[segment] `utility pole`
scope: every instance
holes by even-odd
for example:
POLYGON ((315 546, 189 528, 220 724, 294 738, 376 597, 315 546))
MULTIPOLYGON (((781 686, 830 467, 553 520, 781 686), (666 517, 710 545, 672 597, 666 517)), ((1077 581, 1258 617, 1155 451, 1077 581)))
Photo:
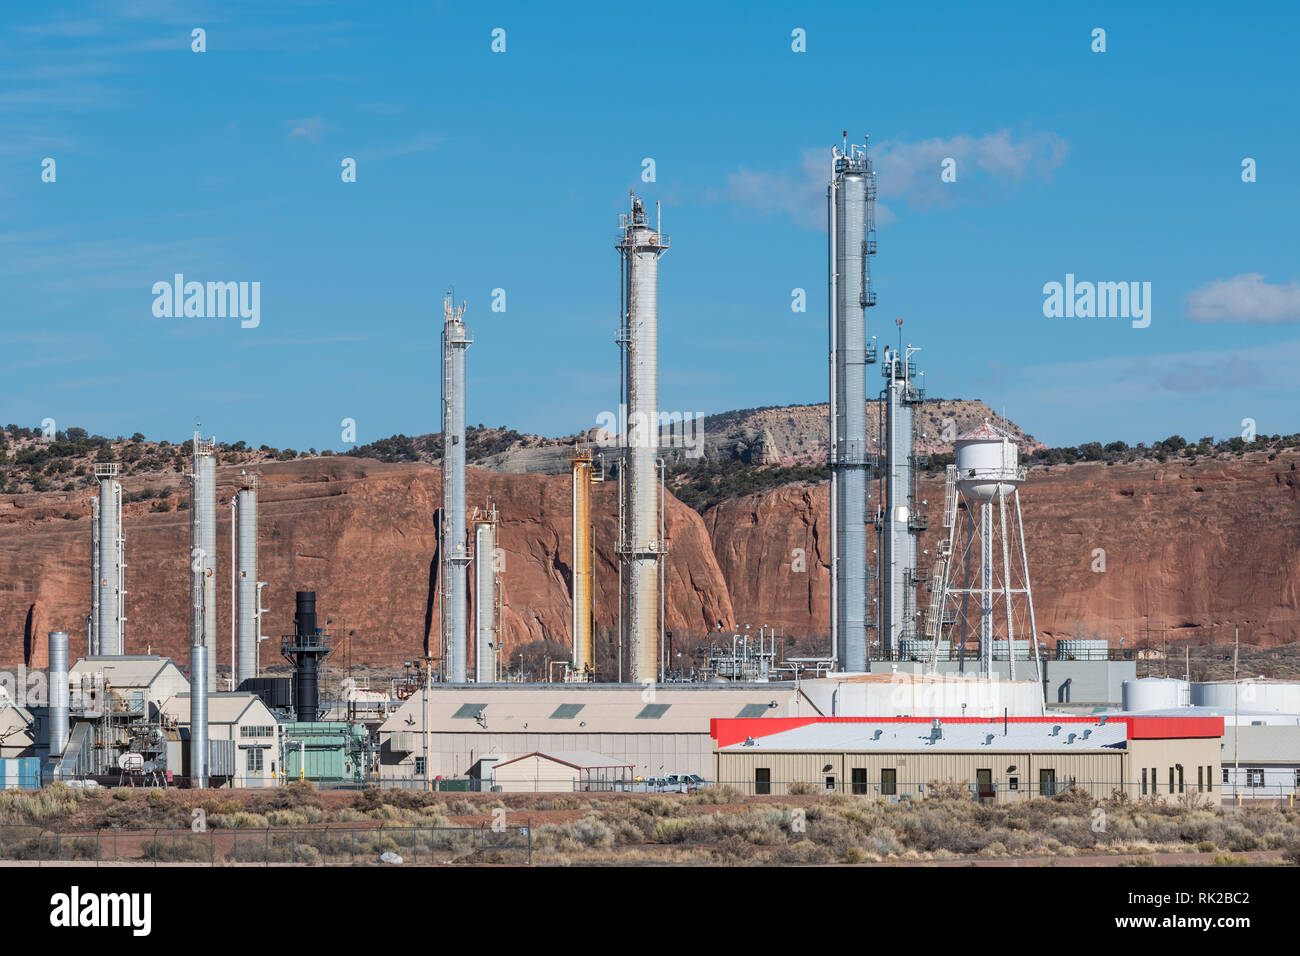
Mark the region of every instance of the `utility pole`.
POLYGON ((430 756, 430 707, 431 681, 431 656, 426 655, 424 668, 425 672, 425 683, 423 703, 423 738, 424 760, 424 788, 426 792, 431 791, 430 756))
POLYGON ((1239 689, 1238 678, 1239 628, 1234 624, 1234 645, 1233 668, 1234 696, 1234 794, 1238 807, 1241 803, 1239 777, 1239 689))

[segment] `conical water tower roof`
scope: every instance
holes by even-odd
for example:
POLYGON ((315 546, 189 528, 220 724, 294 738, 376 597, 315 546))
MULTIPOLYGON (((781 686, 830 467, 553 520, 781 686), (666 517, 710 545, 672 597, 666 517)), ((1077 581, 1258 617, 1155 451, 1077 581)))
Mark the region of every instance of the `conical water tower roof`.
POLYGON ((958 436, 955 441, 959 442, 974 441, 999 441, 1005 439, 1016 441, 1012 436, 985 420, 982 424, 958 436))

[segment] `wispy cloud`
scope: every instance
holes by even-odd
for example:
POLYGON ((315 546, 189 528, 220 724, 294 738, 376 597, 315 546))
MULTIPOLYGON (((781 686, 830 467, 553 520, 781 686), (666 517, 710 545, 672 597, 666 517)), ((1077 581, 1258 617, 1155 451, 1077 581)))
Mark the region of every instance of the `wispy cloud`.
POLYGON ((1300 282, 1293 278, 1289 284, 1269 284, 1261 273, 1246 273, 1227 279, 1217 279, 1191 292, 1187 298, 1187 316, 1194 322, 1226 322, 1276 324, 1300 321, 1300 282))
MULTIPOLYGON (((962 200, 987 199, 999 191, 1030 181, 1050 181, 1054 171, 1062 165, 1069 150, 1067 142, 1055 132, 1032 133, 1015 139, 1006 129, 976 137, 964 134, 949 138, 932 138, 918 141, 886 140, 873 145, 873 161, 878 172, 879 196, 884 201, 878 209, 879 222, 886 223, 895 217, 887 202, 903 203, 916 210, 951 205, 962 200), (940 179, 943 160, 951 158, 956 162, 957 182, 945 183, 940 179)), ((785 214, 799 225, 818 229, 825 225, 825 188, 830 175, 830 147, 804 150, 798 170, 762 171, 743 168, 728 175, 725 199, 767 215, 785 214)), ((722 198, 716 190, 708 198, 722 198)))
POLYGON ((314 143, 319 143, 321 135, 328 126, 319 116, 309 118, 287 121, 290 128, 288 139, 307 139, 314 143))

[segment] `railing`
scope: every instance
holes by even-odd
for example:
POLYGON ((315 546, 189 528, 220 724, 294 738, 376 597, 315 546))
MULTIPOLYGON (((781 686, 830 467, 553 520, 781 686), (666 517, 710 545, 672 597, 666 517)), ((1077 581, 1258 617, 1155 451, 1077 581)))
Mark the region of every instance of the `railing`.
POLYGON ((519 826, 445 827, 393 824, 370 827, 325 825, 313 827, 203 829, 155 828, 133 829, 68 829, 8 824, 0 825, 0 859, 41 863, 67 862, 95 865, 159 864, 222 865, 260 864, 265 865, 363 866, 401 862, 408 865, 483 864, 532 865, 532 825, 519 826))

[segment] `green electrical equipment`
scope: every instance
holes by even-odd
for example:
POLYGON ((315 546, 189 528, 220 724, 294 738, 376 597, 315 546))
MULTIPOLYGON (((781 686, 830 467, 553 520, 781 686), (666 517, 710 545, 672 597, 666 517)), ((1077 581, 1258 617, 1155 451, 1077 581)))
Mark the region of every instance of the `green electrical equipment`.
POLYGON ((314 722, 288 722, 281 725, 282 761, 286 782, 302 779, 318 782, 362 782, 367 778, 370 759, 369 733, 363 724, 338 721, 318 721, 314 722))

